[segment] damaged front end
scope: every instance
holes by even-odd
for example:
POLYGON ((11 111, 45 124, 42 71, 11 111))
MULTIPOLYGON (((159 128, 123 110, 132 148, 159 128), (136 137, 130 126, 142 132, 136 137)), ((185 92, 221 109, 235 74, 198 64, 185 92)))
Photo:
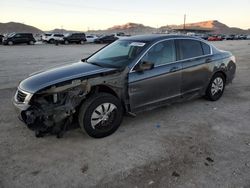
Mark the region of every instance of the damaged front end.
POLYGON ((67 126, 72 122, 73 116, 76 111, 76 107, 79 106, 90 90, 90 88, 86 82, 88 81, 74 80, 69 82, 58 85, 51 86, 44 89, 33 94, 26 92, 19 88, 18 89, 14 98, 14 104, 19 112, 19 118, 32 130, 36 131, 36 136, 40 137, 47 133, 57 134, 58 137, 61 137, 65 131, 67 126))

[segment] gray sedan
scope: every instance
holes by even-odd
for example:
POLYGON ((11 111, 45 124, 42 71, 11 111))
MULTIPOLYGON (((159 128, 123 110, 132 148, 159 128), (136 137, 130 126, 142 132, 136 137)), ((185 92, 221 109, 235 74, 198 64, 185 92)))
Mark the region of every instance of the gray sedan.
POLYGON ((123 115, 126 114, 134 116, 141 111, 154 108, 195 96, 205 96, 208 100, 215 101, 219 99, 223 94, 226 85, 232 82, 236 69, 235 58, 230 52, 222 51, 203 40, 194 37, 170 35, 143 35, 120 39, 98 51, 89 57, 76 63, 42 72, 35 74, 21 82, 14 98, 14 104, 18 110, 20 119, 30 128, 36 132, 36 136, 43 136, 49 133, 56 133, 58 137, 61 137, 67 126, 71 124, 73 117, 78 117, 80 127, 92 137, 99 138, 107 136, 115 132, 121 123, 123 115))

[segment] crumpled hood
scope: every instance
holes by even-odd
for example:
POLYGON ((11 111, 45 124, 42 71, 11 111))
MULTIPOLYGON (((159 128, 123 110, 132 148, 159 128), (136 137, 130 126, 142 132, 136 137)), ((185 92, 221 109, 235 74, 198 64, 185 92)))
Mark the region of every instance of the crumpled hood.
POLYGON ((116 69, 112 68, 104 68, 99 66, 86 63, 80 61, 80 62, 75 63, 55 68, 42 72, 40 72, 29 77, 22 81, 19 86, 20 89, 30 93, 34 93, 46 87, 51 86, 58 83, 71 80, 73 79, 82 78, 93 75, 97 74, 112 71, 116 69))

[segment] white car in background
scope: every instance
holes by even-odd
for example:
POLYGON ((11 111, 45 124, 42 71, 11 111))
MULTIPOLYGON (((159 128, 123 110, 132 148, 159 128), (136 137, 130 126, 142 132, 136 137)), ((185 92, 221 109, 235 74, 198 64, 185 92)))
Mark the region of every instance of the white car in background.
POLYGON ((122 32, 117 32, 119 33, 113 33, 114 37, 117 37, 118 39, 126 37, 129 37, 131 35, 126 35, 126 34, 122 32))
POLYGON ((93 43, 95 39, 99 38, 98 37, 94 35, 86 35, 86 39, 87 41, 85 42, 89 43, 93 43))
POLYGON ((42 36, 42 40, 43 42, 52 43, 52 44, 56 42, 54 41, 63 41, 64 39, 63 40, 64 35, 63 34, 53 33, 46 33, 42 36))

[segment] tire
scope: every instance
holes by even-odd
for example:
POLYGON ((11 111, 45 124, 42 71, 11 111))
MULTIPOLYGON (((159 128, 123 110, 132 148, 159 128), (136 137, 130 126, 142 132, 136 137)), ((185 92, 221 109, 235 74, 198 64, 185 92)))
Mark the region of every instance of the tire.
POLYGON ((84 44, 86 42, 82 40, 81 39, 80 44, 84 44))
POLYGON ((110 135, 114 133, 119 127, 122 121, 123 117, 123 108, 121 103, 119 99, 112 95, 107 93, 98 93, 87 99, 82 105, 79 111, 79 115, 78 118, 80 126, 89 136, 96 138, 102 138, 110 135))
POLYGON ((212 101, 216 101, 220 99, 224 92, 226 80, 224 75, 221 73, 216 73, 212 78, 207 88, 205 97, 209 100, 212 101))
POLYGON ((8 41, 8 45, 13 45, 14 43, 12 41, 8 41))
POLYGON ((51 44, 54 44, 55 42, 55 40, 54 39, 50 39, 48 42, 51 44))
POLYGON ((64 44, 68 45, 70 43, 68 42, 70 41, 66 40, 65 39, 64 44))
POLYGON ((28 45, 29 44, 30 45, 34 45, 34 41, 29 41, 28 45))

